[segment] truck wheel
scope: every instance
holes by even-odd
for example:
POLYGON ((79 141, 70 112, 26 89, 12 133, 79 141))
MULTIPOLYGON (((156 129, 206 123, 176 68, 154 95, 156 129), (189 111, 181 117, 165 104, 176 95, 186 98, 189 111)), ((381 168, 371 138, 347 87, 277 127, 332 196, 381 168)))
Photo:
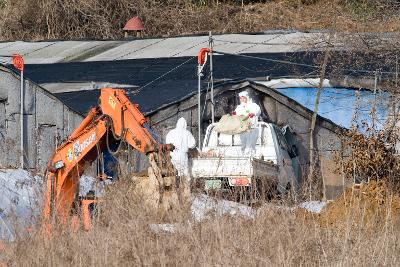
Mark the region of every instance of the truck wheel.
POLYGON ((258 198, 258 202, 261 204, 265 202, 266 200, 266 186, 264 182, 264 179, 260 178, 256 178, 255 181, 256 181, 255 190, 256 193, 258 198))
POLYGON ((277 194, 277 184, 276 182, 272 182, 268 177, 263 177, 256 179, 257 181, 257 192, 259 199, 260 202, 263 202, 270 201, 275 198, 276 198, 277 194))
POLYGON ((255 195, 257 199, 257 202, 261 204, 265 202, 270 200, 271 198, 270 190, 270 186, 265 177, 259 177, 255 179, 255 195))
POLYGON ((297 193, 295 189, 296 188, 292 186, 292 183, 288 183, 287 187, 286 188, 286 194, 285 194, 289 201, 295 203, 297 198, 297 194, 295 193, 297 193))

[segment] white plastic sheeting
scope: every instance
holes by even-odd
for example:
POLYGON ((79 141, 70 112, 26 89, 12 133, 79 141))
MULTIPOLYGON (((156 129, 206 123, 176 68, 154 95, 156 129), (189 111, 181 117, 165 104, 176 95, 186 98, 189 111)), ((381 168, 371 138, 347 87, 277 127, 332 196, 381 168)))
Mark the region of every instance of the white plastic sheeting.
MULTIPOLYGON (((43 178, 39 176, 35 176, 25 170, 19 169, 0 169, 0 239, 13 240, 15 236, 14 229, 14 225, 18 225, 24 227, 28 227, 31 222, 34 222, 35 217, 40 213, 43 200, 43 178)), ((111 182, 108 180, 101 182, 94 178, 89 176, 83 175, 80 180, 80 195, 84 196, 89 190, 94 190, 98 196, 104 194, 104 186, 111 182)))
POLYGON ((100 181, 100 180, 90 176, 84 175, 80 176, 79 193, 80 196, 84 196, 90 191, 94 191, 97 197, 98 196, 102 196, 104 193, 104 186, 112 182, 110 180, 100 181))
POLYGON ((29 172, 19 169, 4 169, 0 171, 0 238, 10 240, 14 239, 14 229, 13 227, 14 223, 23 224, 29 223, 34 216, 37 215, 40 210, 40 205, 42 202, 42 191, 43 179, 38 176, 32 176, 29 172))
MULTIPOLYGON (((289 88, 314 88, 319 86, 320 80, 319 78, 310 78, 300 79, 296 78, 296 79, 283 78, 281 79, 275 79, 268 81, 258 81, 256 82, 266 86, 274 89, 289 88)), ((322 87, 327 88, 332 87, 329 80, 324 78, 322 87)))
POLYGON ((193 198, 191 208, 192 215, 195 221, 199 222, 207 218, 211 215, 224 216, 222 215, 236 216, 240 216, 249 218, 253 219, 255 216, 255 211, 251 207, 235 202, 213 198, 203 194, 193 198))
POLYGON ((299 205, 300 208, 303 208, 310 212, 315 213, 320 213, 322 210, 327 204, 327 202, 319 201, 307 201, 309 202, 304 202, 299 205))
MULTIPOLYGON (((239 216, 250 219, 254 219, 256 213, 251 207, 235 202, 219 199, 208 196, 204 194, 192 196, 192 202, 191 209, 192 217, 194 221, 199 223, 208 218, 212 216, 228 216, 237 217, 239 216)), ((171 234, 192 229, 192 224, 190 220, 183 224, 149 224, 150 230, 156 233, 167 233, 171 234)))
MULTIPOLYGON (((330 120, 339 125, 346 128, 350 128, 355 123, 362 126, 363 122, 368 122, 371 126, 373 122, 377 128, 381 129, 387 121, 388 116, 390 112, 390 94, 387 92, 380 92, 376 94, 368 90, 354 90, 350 88, 344 88, 324 87, 321 91, 320 100, 318 108, 318 114, 323 117, 330 120), (373 117, 371 115, 371 111, 373 107, 376 111, 373 117)), ((299 87, 297 88, 285 88, 277 89, 277 91, 296 101, 308 109, 313 110, 315 105, 315 100, 318 90, 316 87, 311 87, 305 88, 299 87)))
POLYGON ((171 233, 175 233, 177 229, 177 225, 175 224, 150 224, 149 226, 152 231, 158 233, 164 232, 171 233))

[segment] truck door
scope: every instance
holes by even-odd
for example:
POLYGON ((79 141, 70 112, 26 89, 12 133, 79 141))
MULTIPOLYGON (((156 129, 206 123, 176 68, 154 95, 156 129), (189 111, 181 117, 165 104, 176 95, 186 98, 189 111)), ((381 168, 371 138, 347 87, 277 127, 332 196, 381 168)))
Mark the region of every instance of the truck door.
POLYGON ((276 135, 277 143, 277 151, 278 164, 280 169, 279 174, 279 186, 278 190, 282 193, 287 189, 291 188, 292 189, 297 190, 299 185, 298 185, 296 177, 294 171, 293 167, 292 160, 289 154, 289 147, 281 131, 278 127, 274 125, 273 128, 276 135))

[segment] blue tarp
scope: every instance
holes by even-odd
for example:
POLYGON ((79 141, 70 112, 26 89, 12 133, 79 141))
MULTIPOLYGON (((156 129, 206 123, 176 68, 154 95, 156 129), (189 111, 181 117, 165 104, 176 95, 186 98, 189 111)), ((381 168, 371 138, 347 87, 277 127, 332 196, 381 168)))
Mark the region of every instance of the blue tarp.
MULTIPOLYGON (((389 112, 389 101, 390 95, 385 92, 377 92, 375 95, 373 92, 365 90, 358 90, 343 88, 322 88, 318 113, 321 116, 328 119, 341 126, 349 129, 354 124, 354 120, 359 125, 363 122, 368 122, 370 126, 374 120, 371 115, 371 111, 374 106, 374 102, 376 102, 376 126, 379 130, 384 124, 389 112), (357 110, 357 120, 353 119, 357 110), (358 93, 360 97, 356 97, 358 93)), ((317 88, 285 88, 276 90, 293 99, 313 111, 317 92, 317 88)))

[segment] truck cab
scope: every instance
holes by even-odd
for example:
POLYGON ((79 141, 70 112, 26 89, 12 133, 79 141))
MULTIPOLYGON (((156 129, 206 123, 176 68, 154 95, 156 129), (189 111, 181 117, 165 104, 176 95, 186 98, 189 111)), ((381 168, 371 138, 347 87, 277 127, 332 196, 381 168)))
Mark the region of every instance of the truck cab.
POLYGON ((293 153, 281 131, 276 125, 264 122, 258 122, 252 130, 255 134, 252 136, 257 139, 252 155, 244 155, 243 148, 241 141, 240 134, 228 134, 220 133, 214 130, 215 124, 211 124, 207 128, 203 145, 200 155, 191 159, 191 177, 206 190, 227 190, 236 187, 256 187, 256 184, 262 184, 262 191, 266 190, 264 185, 273 185, 278 193, 284 193, 290 188, 297 189, 300 181, 298 160, 293 153))

